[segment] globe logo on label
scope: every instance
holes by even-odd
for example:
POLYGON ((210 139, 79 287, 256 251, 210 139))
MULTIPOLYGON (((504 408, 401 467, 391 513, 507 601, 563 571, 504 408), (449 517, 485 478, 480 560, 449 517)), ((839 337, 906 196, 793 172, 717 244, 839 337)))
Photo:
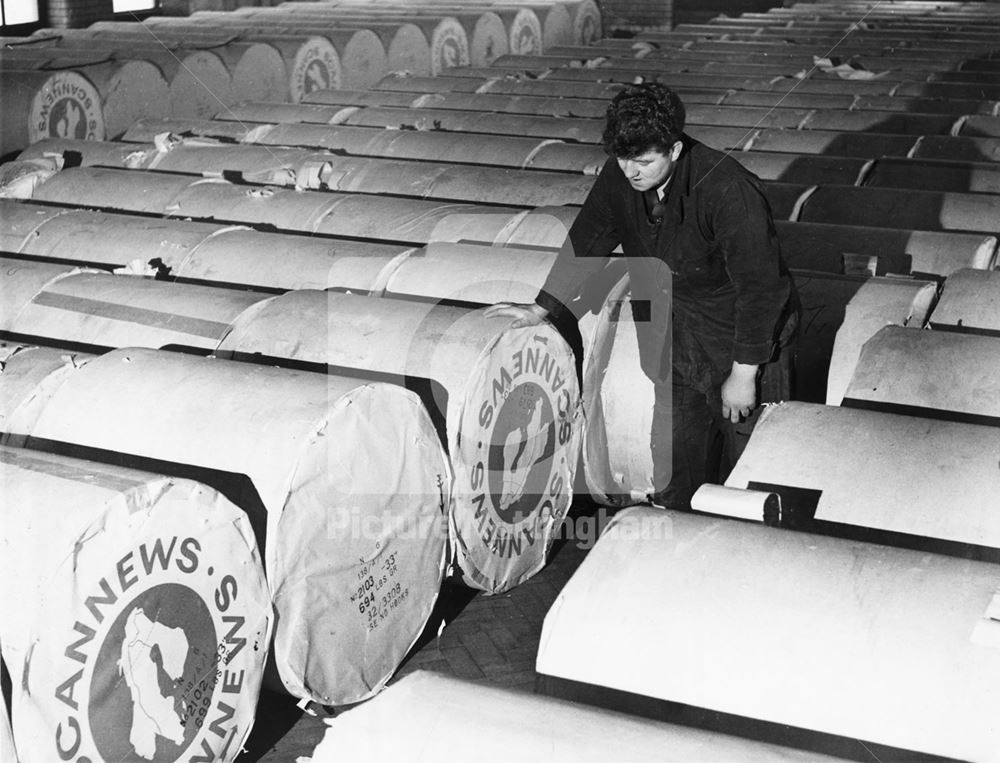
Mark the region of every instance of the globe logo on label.
POLYGON ((49 113, 49 119, 48 134, 55 137, 74 139, 85 139, 87 135, 87 120, 81 104, 77 100, 70 98, 63 98, 54 103, 49 113))
POLYGON ((139 759, 166 763, 178 760, 194 739, 208 715, 217 681, 216 635, 212 615, 202 598, 187 586, 170 583, 156 586, 142 593, 118 614, 101 647, 90 687, 89 722, 95 745, 103 760, 139 759), (127 729, 119 720, 123 718, 132 720, 127 729))
POLYGON ((290 79, 290 93, 294 102, 298 102, 306 95, 321 90, 339 88, 341 83, 339 56, 334 47, 324 38, 310 38, 296 54, 290 79))
POLYGON ((533 513, 540 497, 544 494, 551 470, 555 444, 554 418, 551 404, 543 389, 535 382, 525 382, 511 389, 498 412, 493 430, 488 457, 488 479, 491 498, 498 518, 509 524, 514 524, 533 513))
MULTIPOLYGON (((146 540, 119 558, 100 579, 92 578, 104 565, 87 559, 89 583, 76 580, 67 613, 73 625, 65 630, 47 628, 35 648, 58 658, 30 671, 36 696, 48 695, 54 702, 46 706, 46 728, 51 728, 55 759, 80 763, 127 760, 172 763, 183 757, 189 763, 206 763, 226 757, 246 732, 247 699, 255 684, 262 638, 268 624, 246 620, 255 606, 255 590, 240 591, 241 579, 219 567, 202 561, 203 547, 215 539, 174 536, 146 540)), ((212 545, 207 551, 227 560, 232 548, 212 545)))
POLYGON ((518 29, 515 39, 513 53, 517 55, 534 55, 539 53, 538 38, 534 31, 529 25, 525 24, 518 29))
POLYGON ((460 562, 467 577, 488 590, 501 590, 525 575, 544 557, 545 548, 568 506, 572 473, 574 418, 577 407, 577 394, 569 350, 544 333, 518 329, 491 351, 489 362, 479 369, 473 394, 467 402, 456 446, 459 490, 456 535, 467 556, 460 562))
POLYGON ((460 49, 457 41, 453 38, 448 38, 442 43, 440 51, 439 66, 440 69, 452 68, 460 65, 461 55, 460 49))
POLYGON ((468 41, 463 29, 458 23, 445 20, 434 33, 433 37, 431 54, 432 66, 432 74, 440 74, 446 69, 469 64, 468 41))
POLYGON ((75 72, 57 72, 35 95, 32 102, 29 125, 29 138, 32 142, 45 138, 82 139, 103 140, 105 127, 99 94, 87 80, 75 72))
POLYGON ((329 86, 329 72, 321 60, 314 60, 306 67, 303 86, 303 91, 307 94, 319 90, 327 89, 329 86))

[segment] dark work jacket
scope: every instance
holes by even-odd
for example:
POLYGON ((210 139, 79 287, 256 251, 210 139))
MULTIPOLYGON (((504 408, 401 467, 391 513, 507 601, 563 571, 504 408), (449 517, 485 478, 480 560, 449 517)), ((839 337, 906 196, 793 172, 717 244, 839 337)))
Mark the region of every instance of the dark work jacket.
POLYGON ((575 298, 585 280, 604 268, 613 250, 620 244, 628 265, 642 368, 654 382, 671 378, 666 347, 673 323, 673 369, 694 386, 705 389, 721 383, 734 363, 763 364, 772 359, 779 336, 791 311, 792 282, 783 264, 770 209, 758 178, 728 156, 685 136, 684 148, 667 189, 665 214, 660 225, 649 224, 642 194, 631 187, 614 158, 607 160, 574 222, 557 259, 535 302, 557 315, 575 298))

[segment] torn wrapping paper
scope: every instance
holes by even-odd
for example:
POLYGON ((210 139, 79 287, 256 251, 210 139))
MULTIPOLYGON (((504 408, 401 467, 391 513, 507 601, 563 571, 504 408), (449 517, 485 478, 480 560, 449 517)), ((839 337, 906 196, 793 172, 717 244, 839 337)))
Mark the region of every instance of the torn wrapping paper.
POLYGON ((0 198, 23 199, 30 199, 34 193, 35 188, 62 169, 64 162, 62 154, 48 154, 33 159, 17 160, 4 163, 0 169, 0 198))
POLYGON ((878 72, 870 71, 859 64, 845 63, 835 63, 831 58, 823 58, 813 56, 814 68, 824 73, 833 74, 842 79, 851 80, 871 80, 881 78, 889 74, 889 70, 878 72))

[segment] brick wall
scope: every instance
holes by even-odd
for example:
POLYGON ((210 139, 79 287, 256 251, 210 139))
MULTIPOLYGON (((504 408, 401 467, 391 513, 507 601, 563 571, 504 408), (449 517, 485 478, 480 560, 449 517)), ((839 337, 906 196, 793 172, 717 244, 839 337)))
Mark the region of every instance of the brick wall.
POLYGON ((681 23, 703 23, 720 15, 737 16, 746 12, 761 12, 784 5, 782 0, 598 0, 601 7, 606 34, 636 32, 646 29, 657 29, 668 30, 681 23))
MULTIPOLYGON (((782 4, 782 0, 598 0, 603 16, 605 34, 636 32, 645 29, 660 29, 667 30, 680 23, 699 23, 724 13, 733 16, 750 11, 763 11, 782 4)), ((112 0, 41 0, 40 9, 46 25, 63 28, 84 27, 96 21, 113 17, 112 0)), ((246 5, 273 5, 281 0, 161 0, 161 12, 167 15, 186 15, 195 10, 229 10, 246 5)))
POLYGON ((732 17, 751 12, 764 12, 773 7, 780 7, 784 4, 779 0, 672 0, 674 7, 674 24, 691 23, 704 23, 711 19, 721 15, 726 15, 732 17))
POLYGON ((49 26, 61 28, 76 28, 85 27, 96 21, 109 18, 113 15, 113 7, 112 0, 44 0, 40 4, 40 10, 46 19, 49 26))
POLYGON ((623 32, 636 32, 645 29, 670 29, 676 22, 672 20, 673 10, 676 0, 598 0, 602 14, 602 23, 606 35, 611 35, 614 31, 623 32))

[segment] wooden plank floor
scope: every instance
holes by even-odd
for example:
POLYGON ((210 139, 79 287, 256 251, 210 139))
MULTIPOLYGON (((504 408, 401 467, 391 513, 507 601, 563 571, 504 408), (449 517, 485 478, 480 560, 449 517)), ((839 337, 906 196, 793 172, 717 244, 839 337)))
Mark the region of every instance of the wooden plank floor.
MULTIPOLYGON (((609 510, 578 501, 551 550, 546 567, 527 582, 502 595, 486 596, 459 585, 446 583, 426 629, 392 681, 417 670, 429 670, 476 682, 488 683, 531 692, 535 686, 534 664, 544 616, 566 582, 585 557, 595 538, 595 531, 610 518, 609 510)), ((300 710, 292 698, 264 691, 261 696, 255 726, 237 763, 292 763, 299 756, 310 756, 325 733, 324 719, 336 712, 319 708, 312 714, 300 710)))

